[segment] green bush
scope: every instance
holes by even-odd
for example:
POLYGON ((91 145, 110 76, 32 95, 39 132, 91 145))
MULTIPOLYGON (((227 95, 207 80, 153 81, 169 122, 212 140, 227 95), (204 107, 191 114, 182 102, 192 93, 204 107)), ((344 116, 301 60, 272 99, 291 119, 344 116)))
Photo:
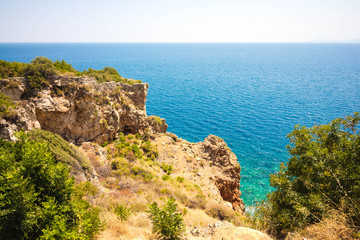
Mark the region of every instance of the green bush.
POLYGON ((170 179, 170 176, 167 174, 165 174, 162 178, 162 180, 166 181, 170 179))
POLYGON ((131 147, 131 148, 133 152, 137 158, 142 158, 143 156, 143 155, 138 146, 139 145, 133 144, 131 147))
POLYGON ((159 156, 159 152, 156 146, 152 145, 150 141, 143 141, 143 144, 140 146, 144 153, 144 155, 148 157, 153 160, 159 156))
POLYGON ((15 106, 15 105, 12 99, 9 97, 0 92, 0 118, 4 116, 8 115, 15 106))
POLYGON ((78 76, 82 76, 85 75, 90 77, 94 77, 99 83, 113 81, 131 85, 142 82, 139 80, 127 79, 123 77, 119 74, 117 70, 111 67, 105 67, 101 70, 95 70, 90 68, 81 72, 74 69, 72 65, 64 61, 64 60, 52 62, 51 60, 45 57, 37 57, 29 63, 8 62, 6 61, 0 60, 0 79, 3 79, 13 77, 23 77, 27 78, 29 90, 36 89, 41 89, 49 85, 48 78, 59 73, 73 73, 78 76))
POLYGON ((42 130, 35 130, 28 133, 29 137, 37 142, 41 142, 47 144, 55 160, 70 165, 74 169, 79 171, 83 170, 91 175, 91 166, 86 156, 79 150, 78 150, 76 146, 70 144, 60 136, 54 133, 48 131, 42 130))
POLYGON ((169 175, 172 173, 173 167, 172 165, 168 165, 164 163, 162 163, 161 167, 166 174, 169 175))
POLYGON ((4 79, 12 77, 19 77, 23 76, 25 67, 26 65, 25 63, 11 62, 0 60, 0 79, 4 79))
POLYGON ((114 210, 116 215, 117 215, 118 218, 121 222, 126 221, 128 220, 131 213, 130 208, 127 207, 123 205, 116 205, 115 210, 114 210))
POLYGON ((267 201, 260 205, 257 211, 258 216, 265 222, 271 232, 276 235, 285 234, 289 231, 303 228, 310 224, 320 221, 330 209, 335 209, 345 213, 352 225, 360 227, 360 134, 358 129, 360 119, 359 114, 355 112, 354 116, 349 116, 343 119, 339 118, 326 125, 316 125, 310 128, 297 126, 288 136, 291 144, 287 147, 291 157, 287 165, 281 164, 279 173, 270 176, 270 183, 276 190, 269 194, 267 201))
POLYGON ((91 68, 82 72, 83 75, 86 75, 90 77, 94 77, 99 83, 112 81, 116 82, 120 82, 131 85, 137 83, 141 83, 141 81, 139 80, 135 80, 123 78, 118 72, 115 68, 109 67, 104 67, 103 70, 95 70, 91 68))
POLYGON ((57 74, 56 73, 53 63, 50 59, 43 57, 38 57, 31 61, 31 64, 27 64, 24 70, 24 76, 27 80, 29 89, 41 89, 48 86, 49 85, 48 78, 57 74))
POLYGON ((152 173, 140 167, 134 166, 136 167, 131 168, 131 173, 136 176, 141 176, 145 181, 149 181, 155 177, 152 173))
POLYGON ((47 145, 30 139, 27 135, 20 133, 18 142, 14 143, 5 142, 0 138, 0 239, 94 239, 101 228, 102 224, 99 218, 99 209, 91 207, 89 203, 78 196, 74 190, 75 186, 73 178, 69 178, 69 173, 67 167, 61 162, 55 162, 47 145))
POLYGON ((111 162, 111 166, 112 170, 116 170, 117 172, 115 173, 122 175, 126 175, 126 176, 130 174, 130 168, 129 163, 126 159, 122 158, 116 158, 111 162))
POLYGON ((169 198, 166 204, 163 208, 159 208, 157 203, 153 202, 149 207, 150 218, 153 226, 153 233, 158 234, 159 239, 166 240, 180 240, 185 230, 185 226, 183 220, 183 216, 181 212, 177 212, 177 205, 174 198, 169 198))
POLYGON ((56 70, 60 71, 61 73, 72 72, 78 74, 78 71, 75 69, 74 69, 72 65, 68 63, 63 60, 62 61, 56 60, 53 64, 56 70))
POLYGON ((185 179, 183 178, 185 177, 178 176, 176 179, 178 182, 183 183, 185 179))

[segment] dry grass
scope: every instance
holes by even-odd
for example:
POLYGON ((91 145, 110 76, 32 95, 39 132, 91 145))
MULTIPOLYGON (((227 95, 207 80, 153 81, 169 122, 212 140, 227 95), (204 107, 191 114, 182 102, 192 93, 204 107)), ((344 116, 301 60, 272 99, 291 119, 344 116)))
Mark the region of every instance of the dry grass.
POLYGON ((333 210, 329 213, 327 217, 318 223, 311 225, 300 231, 292 234, 288 234, 287 240, 301 240, 305 239, 320 240, 326 239, 327 240, 334 240, 345 239, 343 240, 360 239, 355 237, 355 233, 356 233, 355 229, 350 227, 348 223, 346 215, 341 212, 333 210))
POLYGON ((212 217, 218 219, 222 221, 227 221, 232 223, 236 226, 244 226, 246 225, 245 220, 246 217, 238 214, 230 207, 212 200, 211 200, 206 204, 205 209, 206 214, 207 214, 212 217))
POLYGON ((149 219, 145 213, 135 214, 130 217, 128 221, 122 222, 117 218, 116 214, 110 211, 103 212, 102 213, 102 218, 106 223, 105 230, 99 235, 98 239, 106 240, 121 239, 149 239, 149 236, 151 236, 151 223, 149 219))
POLYGON ((184 217, 184 221, 187 226, 199 226, 203 227, 208 226, 211 224, 213 224, 220 221, 206 214, 203 210, 197 209, 187 209, 187 212, 185 216, 184 217))

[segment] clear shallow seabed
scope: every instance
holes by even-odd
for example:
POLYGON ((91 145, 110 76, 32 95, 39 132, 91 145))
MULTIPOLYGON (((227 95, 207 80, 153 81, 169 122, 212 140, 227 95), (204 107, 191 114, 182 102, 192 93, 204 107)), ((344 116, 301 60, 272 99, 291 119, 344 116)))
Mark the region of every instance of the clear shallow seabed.
POLYGON ((202 141, 207 135, 212 134, 222 137, 237 156, 242 168, 241 175, 241 185, 242 197, 248 207, 265 198, 270 189, 268 176, 277 171, 280 162, 288 161, 288 154, 285 148, 288 143, 286 136, 297 124, 309 126, 327 123, 335 118, 344 116, 360 110, 360 44, 0 44, 0 60, 28 62, 37 56, 44 56, 53 60, 62 59, 70 63, 79 71, 89 67, 99 69, 108 66, 116 68, 122 76, 141 80, 150 84, 148 94, 147 111, 149 115, 157 115, 165 118, 169 126, 168 131, 176 134, 180 137, 193 142, 202 141))

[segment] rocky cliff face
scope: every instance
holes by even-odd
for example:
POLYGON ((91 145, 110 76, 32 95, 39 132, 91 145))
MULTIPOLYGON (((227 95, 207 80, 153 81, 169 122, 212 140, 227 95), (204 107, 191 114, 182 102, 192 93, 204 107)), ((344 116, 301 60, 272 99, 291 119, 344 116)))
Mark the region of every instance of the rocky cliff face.
POLYGON ((191 143, 185 140, 181 139, 170 133, 166 134, 157 134, 155 141, 159 150, 159 161, 173 165, 174 169, 178 169, 181 171, 174 171, 174 175, 184 176, 197 184, 213 199, 219 202, 223 202, 225 205, 229 204, 231 208, 240 213, 244 213, 245 207, 243 201, 239 198, 241 197, 240 186, 240 171, 241 169, 236 156, 227 146, 223 139, 213 135, 209 135, 203 142, 191 143))
POLYGON ((101 143, 115 139, 118 132, 131 133, 141 132, 147 129, 159 132, 166 132, 167 128, 165 120, 147 116, 145 104, 147 95, 148 85, 141 83, 133 85, 112 82, 98 83, 93 79, 77 77, 72 77, 56 76, 49 80, 50 84, 47 88, 34 92, 29 93, 26 89, 26 82, 24 78, 14 78, 10 80, 4 79, 0 81, 0 91, 9 96, 16 102, 17 106, 13 114, 0 120, 0 138, 15 140, 14 132, 21 130, 30 130, 39 128, 57 133, 67 140, 74 143, 79 144, 86 141, 91 141, 101 143))
POLYGON ((200 144, 201 151, 203 152, 203 158, 207 160, 208 162, 212 162, 213 168, 217 168, 213 180, 219 191, 222 198, 226 201, 231 202, 235 211, 239 212, 243 212, 245 209, 243 201, 239 199, 241 195, 240 188, 240 172, 241 168, 234 153, 229 149, 224 141, 220 138, 216 136, 210 135, 200 144))

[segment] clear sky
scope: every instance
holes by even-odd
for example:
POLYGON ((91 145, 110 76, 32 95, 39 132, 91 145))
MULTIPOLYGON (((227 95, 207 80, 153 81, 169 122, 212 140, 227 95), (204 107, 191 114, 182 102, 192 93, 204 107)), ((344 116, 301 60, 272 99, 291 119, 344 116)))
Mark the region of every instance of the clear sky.
POLYGON ((0 0, 0 42, 335 42, 360 42, 360 0, 212 0, 56 0, 0 0))

